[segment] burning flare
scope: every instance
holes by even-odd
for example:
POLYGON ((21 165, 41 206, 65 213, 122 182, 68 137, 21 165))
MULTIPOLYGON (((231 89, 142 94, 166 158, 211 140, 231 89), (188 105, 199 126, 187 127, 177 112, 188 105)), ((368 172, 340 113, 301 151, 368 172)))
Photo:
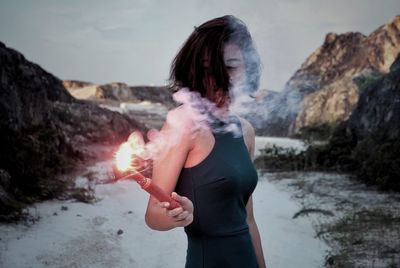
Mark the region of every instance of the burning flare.
POLYGON ((132 179, 136 181, 142 188, 157 199, 162 202, 169 202, 170 204, 169 209, 173 209, 181 206, 180 204, 170 196, 170 194, 165 193, 161 188, 153 183, 151 179, 147 177, 140 172, 146 170, 148 163, 149 159, 145 160, 144 155, 146 154, 146 150, 144 141, 143 137, 140 132, 136 131, 129 136, 127 143, 122 143, 115 155, 115 165, 118 171, 114 173, 117 179, 132 179))
POLYGON ((126 142, 122 144, 121 145, 115 156, 116 161, 116 165, 119 171, 127 171, 130 167, 131 166, 133 150, 128 142, 126 142))
POLYGON ((129 170, 134 171, 141 166, 141 159, 140 155, 144 153, 145 149, 144 148, 144 141, 142 136, 140 132, 136 131, 129 136, 128 141, 122 144, 121 145, 115 155, 116 166, 118 170, 124 172, 129 170))

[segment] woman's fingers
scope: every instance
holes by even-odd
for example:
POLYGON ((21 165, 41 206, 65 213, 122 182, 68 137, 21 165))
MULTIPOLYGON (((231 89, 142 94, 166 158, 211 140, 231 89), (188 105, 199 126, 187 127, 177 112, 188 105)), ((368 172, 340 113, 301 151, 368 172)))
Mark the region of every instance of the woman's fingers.
POLYGON ((183 213, 177 217, 176 218, 175 224, 176 227, 185 227, 192 223, 193 221, 193 214, 189 213, 186 215, 182 215, 183 213), (178 218, 183 217, 182 219, 178 219, 178 218))
POLYGON ((185 210, 184 211, 182 207, 180 207, 175 209, 167 211, 168 216, 172 218, 176 221, 180 221, 184 220, 190 216, 192 214, 189 211, 185 210))
POLYGON ((176 192, 172 192, 171 197, 175 200, 179 202, 183 201, 182 200, 182 196, 178 195, 176 192))
POLYGON ((167 209, 171 206, 169 202, 161 202, 159 203, 160 207, 165 208, 167 216, 171 218, 174 223, 176 227, 184 227, 192 223, 193 219, 193 205, 191 201, 186 197, 178 195, 175 191, 171 195, 171 197, 175 200, 180 203, 181 206, 177 208, 169 210, 167 209))
POLYGON ((159 202, 158 205, 159 207, 164 208, 169 208, 170 204, 169 202, 159 202))
POLYGON ((193 212, 193 203, 187 197, 178 195, 176 192, 173 192, 171 195, 173 199, 180 203, 184 210, 188 210, 189 212, 193 212))
POLYGON ((184 220, 188 217, 190 213, 187 211, 183 211, 182 213, 178 214, 175 218, 178 220, 184 220))
POLYGON ((168 216, 171 217, 175 217, 182 213, 183 212, 183 208, 181 207, 180 207, 167 211, 168 216))

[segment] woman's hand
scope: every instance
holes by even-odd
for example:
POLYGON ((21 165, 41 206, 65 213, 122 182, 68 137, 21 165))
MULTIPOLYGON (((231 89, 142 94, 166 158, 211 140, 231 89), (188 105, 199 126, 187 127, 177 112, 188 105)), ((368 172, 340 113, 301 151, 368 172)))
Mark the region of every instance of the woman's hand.
POLYGON ((171 210, 168 210, 169 205, 170 206, 169 202, 161 202, 160 205, 161 207, 166 209, 166 214, 171 220, 174 224, 175 227, 185 227, 192 223, 193 219, 193 203, 187 197, 178 195, 175 191, 171 195, 171 197, 175 200, 180 203, 181 207, 176 208, 171 210))

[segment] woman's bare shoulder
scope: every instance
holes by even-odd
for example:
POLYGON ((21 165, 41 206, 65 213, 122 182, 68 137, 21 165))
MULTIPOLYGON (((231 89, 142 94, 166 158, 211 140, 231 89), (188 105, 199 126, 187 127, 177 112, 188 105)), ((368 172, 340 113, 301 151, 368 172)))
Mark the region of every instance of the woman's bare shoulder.
POLYGON ((255 132, 253 127, 250 122, 249 123, 246 119, 239 117, 241 123, 243 135, 244 140, 249 153, 251 158, 253 159, 254 158, 255 142, 255 132))
POLYGON ((255 131, 254 128, 251 123, 247 120, 241 117, 239 117, 241 124, 243 132, 244 137, 248 139, 254 139, 255 135, 255 131))
POLYGON ((166 120, 162 130, 165 134, 173 134, 174 137, 193 144, 193 141, 197 136, 199 132, 199 123, 195 119, 192 113, 185 105, 182 105, 169 111, 166 117, 166 120))
POLYGON ((166 117, 166 122, 164 123, 168 125, 166 126, 179 130, 177 129, 184 131, 192 128, 194 124, 193 120, 189 114, 188 115, 187 108, 183 105, 180 106, 175 108, 169 111, 166 117))

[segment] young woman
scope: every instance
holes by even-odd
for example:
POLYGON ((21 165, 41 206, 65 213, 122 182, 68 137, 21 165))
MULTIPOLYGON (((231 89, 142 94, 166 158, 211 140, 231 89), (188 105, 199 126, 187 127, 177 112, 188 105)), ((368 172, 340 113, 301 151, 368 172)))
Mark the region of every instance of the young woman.
POLYGON ((188 97, 193 102, 186 103, 169 112, 165 123, 161 131, 166 140, 166 145, 153 163, 153 181, 167 192, 173 192, 172 197, 180 203, 181 207, 169 210, 169 203, 161 203, 150 196, 145 219, 148 226, 156 230, 167 230, 178 227, 184 227, 188 238, 188 245, 186 261, 186 267, 265 267, 265 263, 258 229, 253 214, 252 193, 256 186, 258 178, 252 160, 254 153, 254 131, 251 125, 245 120, 233 115, 229 108, 239 94, 250 94, 257 90, 260 72, 260 61, 247 28, 244 23, 232 16, 224 16, 206 22, 195 29, 183 46, 172 63, 171 74, 172 86, 177 89, 188 88, 188 97), (233 129, 239 130, 241 135, 231 131, 233 129))

